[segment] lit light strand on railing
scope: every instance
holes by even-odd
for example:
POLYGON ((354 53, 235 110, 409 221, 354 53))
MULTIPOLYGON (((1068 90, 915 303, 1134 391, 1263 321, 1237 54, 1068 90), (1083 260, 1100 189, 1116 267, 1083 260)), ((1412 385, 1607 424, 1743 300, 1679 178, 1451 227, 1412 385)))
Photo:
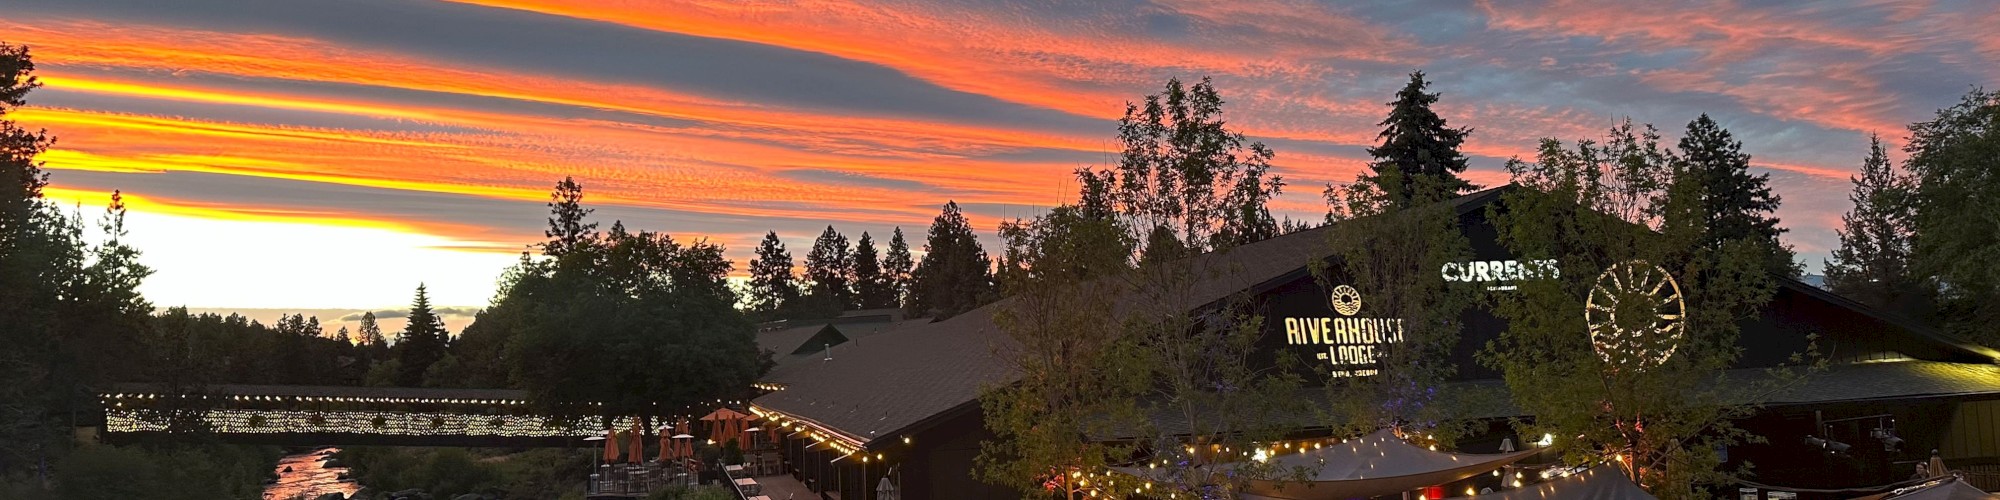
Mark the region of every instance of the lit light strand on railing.
POLYGON ((788 430, 795 427, 806 433, 806 437, 814 440, 816 444, 824 445, 847 455, 859 454, 865 457, 867 449, 862 442, 804 420, 794 418, 773 410, 766 409, 753 404, 747 408, 756 416, 788 430))
MULTIPOLYGON (((515 415, 483 415, 435 412, 255 410, 233 409, 217 409, 204 412, 203 420, 214 432, 229 434, 317 434, 322 433, 415 436, 484 436, 526 438, 557 437, 586 437, 600 434, 595 426, 583 424, 552 426, 542 417, 515 415)), ((168 430, 167 422, 142 417, 140 410, 106 409, 106 431, 111 433, 160 432, 168 430)), ((634 417, 622 417, 615 420, 612 428, 627 428, 636 425, 634 417)))

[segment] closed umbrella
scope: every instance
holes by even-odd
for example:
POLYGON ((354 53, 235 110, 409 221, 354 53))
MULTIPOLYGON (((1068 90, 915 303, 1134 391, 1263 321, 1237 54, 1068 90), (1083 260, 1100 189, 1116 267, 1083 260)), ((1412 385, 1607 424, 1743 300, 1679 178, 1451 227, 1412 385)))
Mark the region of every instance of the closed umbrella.
POLYGON ((605 430, 605 445, 603 457, 607 463, 615 461, 618 459, 620 451, 619 438, 617 431, 605 430))
POLYGON ((675 459, 674 452, 674 434, 669 431, 675 428, 660 428, 660 462, 664 463, 675 459))
POLYGON ((693 449, 692 440, 694 436, 684 433, 673 436, 678 457, 681 458, 689 458, 693 456, 693 449))
POLYGON ((896 500, 896 491, 894 486, 886 475, 878 483, 876 489, 878 500, 896 500))
POLYGON ((735 423, 748 416, 740 412, 725 407, 720 408, 701 418, 701 420, 710 423, 710 438, 720 443, 730 438, 739 431, 741 427, 734 427, 735 423))
POLYGON ((643 462, 644 449, 644 433, 643 429, 635 419, 632 427, 628 432, 628 444, 629 450, 627 454, 627 463, 636 464, 643 462))

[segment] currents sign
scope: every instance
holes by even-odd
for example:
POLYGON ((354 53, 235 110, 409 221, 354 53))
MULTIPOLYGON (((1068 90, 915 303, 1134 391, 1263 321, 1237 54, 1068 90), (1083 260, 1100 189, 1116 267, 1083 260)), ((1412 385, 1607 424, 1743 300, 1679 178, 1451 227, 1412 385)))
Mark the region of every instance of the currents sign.
POLYGON ((1525 261, 1509 260, 1454 262, 1442 264, 1441 275, 1446 282, 1481 283, 1487 284, 1488 290, 1517 290, 1516 282, 1535 279, 1553 279, 1561 277, 1558 261, 1551 259, 1525 261))
POLYGON ((1316 317, 1282 317, 1287 344, 1291 346, 1305 346, 1314 350, 1314 357, 1327 362, 1331 369, 1329 377, 1370 377, 1378 373, 1382 347, 1404 341, 1403 319, 1397 318, 1375 318, 1358 316, 1363 304, 1359 292, 1349 285, 1339 285, 1326 295, 1331 308, 1338 316, 1316 317))

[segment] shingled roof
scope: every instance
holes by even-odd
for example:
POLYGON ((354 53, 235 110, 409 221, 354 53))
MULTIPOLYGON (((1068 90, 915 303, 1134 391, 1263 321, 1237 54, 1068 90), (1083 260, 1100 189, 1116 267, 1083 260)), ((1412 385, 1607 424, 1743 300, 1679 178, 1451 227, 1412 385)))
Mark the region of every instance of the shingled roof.
MULTIPOLYGON (((995 309, 1006 302, 995 303, 934 323, 901 327, 877 335, 844 351, 835 348, 834 360, 784 366, 767 375, 764 381, 784 385, 786 389, 756 398, 753 405, 813 423, 862 443, 903 434, 918 425, 956 409, 974 406, 983 388, 1010 383, 1019 377, 1017 368, 997 354, 1017 347, 991 320, 995 309)), ((1191 310, 1245 291, 1257 291, 1305 276, 1308 262, 1328 257, 1330 249, 1326 244, 1329 228, 1323 227, 1280 236, 1196 257, 1195 265, 1210 269, 1226 269, 1195 283, 1189 297, 1195 302, 1191 310)), ((1498 199, 1505 188, 1493 188, 1446 201, 1461 214, 1498 199)))
MULTIPOLYGON (((1003 354, 1019 347, 992 322, 994 311, 1008 302, 1004 300, 934 323, 905 322, 846 349, 834 348, 831 360, 781 364, 763 379, 787 388, 752 400, 754 406, 802 420, 866 446, 879 439, 892 439, 977 406, 981 389, 1013 382, 1021 375, 1003 354)), ((1928 394, 1944 396, 2000 393, 2000 352, 1947 336, 1916 322, 1879 311, 1785 277, 1779 286, 1845 309, 1851 309, 1903 331, 1926 349, 1918 361, 1870 366, 1840 367, 1766 402, 1776 404, 1883 399, 1928 394)), ((1308 263, 1331 256, 1326 243, 1331 227, 1320 227, 1195 257, 1189 266, 1227 271, 1205 274, 1186 296, 1190 312, 1240 293, 1256 294, 1309 276, 1308 263)), ((1445 202, 1460 216, 1485 207, 1512 189, 1511 185, 1484 190, 1445 202)), ((1473 392, 1505 395, 1505 386, 1496 380, 1476 380, 1453 383, 1473 392)), ((1508 400, 1477 404, 1476 414, 1490 416, 1518 415, 1508 400)))

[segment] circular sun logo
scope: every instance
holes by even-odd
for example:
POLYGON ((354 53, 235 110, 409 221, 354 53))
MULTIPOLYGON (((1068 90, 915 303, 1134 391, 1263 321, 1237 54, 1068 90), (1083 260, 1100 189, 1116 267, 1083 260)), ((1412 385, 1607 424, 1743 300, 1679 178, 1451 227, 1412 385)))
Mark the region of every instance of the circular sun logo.
POLYGON ((1351 316, 1359 312, 1362 305, 1361 297, 1356 289, 1347 285, 1339 285, 1333 289, 1330 295, 1330 301, 1335 311, 1344 316, 1351 316))
POLYGON ((1662 364, 1673 355, 1686 331, 1684 299, 1676 281, 1664 268, 1637 259, 1613 265, 1601 274, 1593 285, 1586 303, 1586 320, 1594 348, 1603 360, 1615 367, 1629 366, 1641 370, 1662 364))

